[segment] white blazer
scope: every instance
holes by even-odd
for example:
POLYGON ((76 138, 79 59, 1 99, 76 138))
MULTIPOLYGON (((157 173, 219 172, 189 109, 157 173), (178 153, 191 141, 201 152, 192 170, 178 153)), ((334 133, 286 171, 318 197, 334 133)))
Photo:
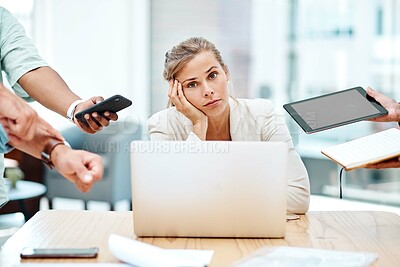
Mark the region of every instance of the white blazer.
MULTIPOLYGON (((303 214, 308 211, 309 206, 310 188, 308 175, 305 167, 294 147, 292 140, 285 122, 284 116, 280 115, 276 115, 271 101, 264 99, 235 99, 229 99, 230 111, 230 132, 232 141, 282 141, 286 142, 289 148, 288 192, 287 207, 287 212, 292 213, 303 214)), ((177 111, 175 107, 171 107, 155 114, 148 119, 148 129, 151 140, 168 140, 172 141, 199 140, 193 132, 193 125, 191 121, 181 113, 177 111)))

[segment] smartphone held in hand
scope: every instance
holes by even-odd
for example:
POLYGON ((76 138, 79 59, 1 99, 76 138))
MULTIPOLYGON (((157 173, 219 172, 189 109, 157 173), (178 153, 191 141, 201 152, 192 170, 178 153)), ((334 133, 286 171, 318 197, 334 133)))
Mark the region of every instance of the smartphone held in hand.
POLYGON ((75 118, 80 121, 86 124, 88 124, 87 123, 84 117, 85 114, 91 114, 95 112, 99 113, 100 116, 103 116, 103 113, 107 111, 113 113, 115 113, 119 111, 132 105, 132 101, 120 95, 115 95, 102 101, 76 114, 75 113, 75 118))

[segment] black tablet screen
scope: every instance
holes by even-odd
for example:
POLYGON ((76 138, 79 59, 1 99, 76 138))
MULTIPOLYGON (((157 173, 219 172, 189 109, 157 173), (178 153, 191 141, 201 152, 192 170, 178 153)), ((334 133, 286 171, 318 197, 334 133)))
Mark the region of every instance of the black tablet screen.
POLYGON ((356 118, 360 118, 379 113, 379 110, 370 103, 361 93, 356 90, 348 90, 337 94, 333 94, 292 104, 292 107, 313 130, 330 126, 344 122, 353 120, 356 118))

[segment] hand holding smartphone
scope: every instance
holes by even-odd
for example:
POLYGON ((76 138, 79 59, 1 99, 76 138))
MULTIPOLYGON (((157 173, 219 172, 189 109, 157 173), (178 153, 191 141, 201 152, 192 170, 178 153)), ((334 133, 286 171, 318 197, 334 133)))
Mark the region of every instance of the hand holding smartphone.
POLYGON ((98 247, 86 248, 53 248, 49 249, 45 248, 32 248, 26 247, 20 252, 20 257, 24 259, 35 258, 93 258, 97 257, 98 251, 98 247))
POLYGON ((75 113, 75 118, 86 125, 87 125, 87 121, 84 117, 85 114, 91 114, 95 112, 99 113, 99 115, 103 116, 104 112, 108 111, 114 113, 115 113, 123 109, 132 105, 132 101, 120 95, 115 95, 102 101, 76 114, 75 113))

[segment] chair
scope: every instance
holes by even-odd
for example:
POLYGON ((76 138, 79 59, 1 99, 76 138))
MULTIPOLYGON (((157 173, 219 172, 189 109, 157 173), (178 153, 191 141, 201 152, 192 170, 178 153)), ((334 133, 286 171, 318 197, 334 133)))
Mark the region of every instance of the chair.
POLYGON ((94 135, 90 134, 84 133, 75 126, 71 126, 61 132, 64 137, 70 144, 72 148, 86 150, 98 154, 103 158, 104 168, 104 174, 102 180, 95 183, 89 193, 83 193, 78 190, 73 183, 70 182, 62 176, 55 170, 45 169, 44 177, 47 188, 47 197, 49 201, 49 208, 53 208, 52 201, 54 197, 80 199, 84 201, 85 209, 87 209, 87 201, 93 200, 96 201, 104 201, 109 203, 112 211, 116 202, 125 199, 131 199, 130 166, 130 142, 141 138, 141 129, 140 125, 126 120, 116 122, 111 122, 109 126, 94 135))

